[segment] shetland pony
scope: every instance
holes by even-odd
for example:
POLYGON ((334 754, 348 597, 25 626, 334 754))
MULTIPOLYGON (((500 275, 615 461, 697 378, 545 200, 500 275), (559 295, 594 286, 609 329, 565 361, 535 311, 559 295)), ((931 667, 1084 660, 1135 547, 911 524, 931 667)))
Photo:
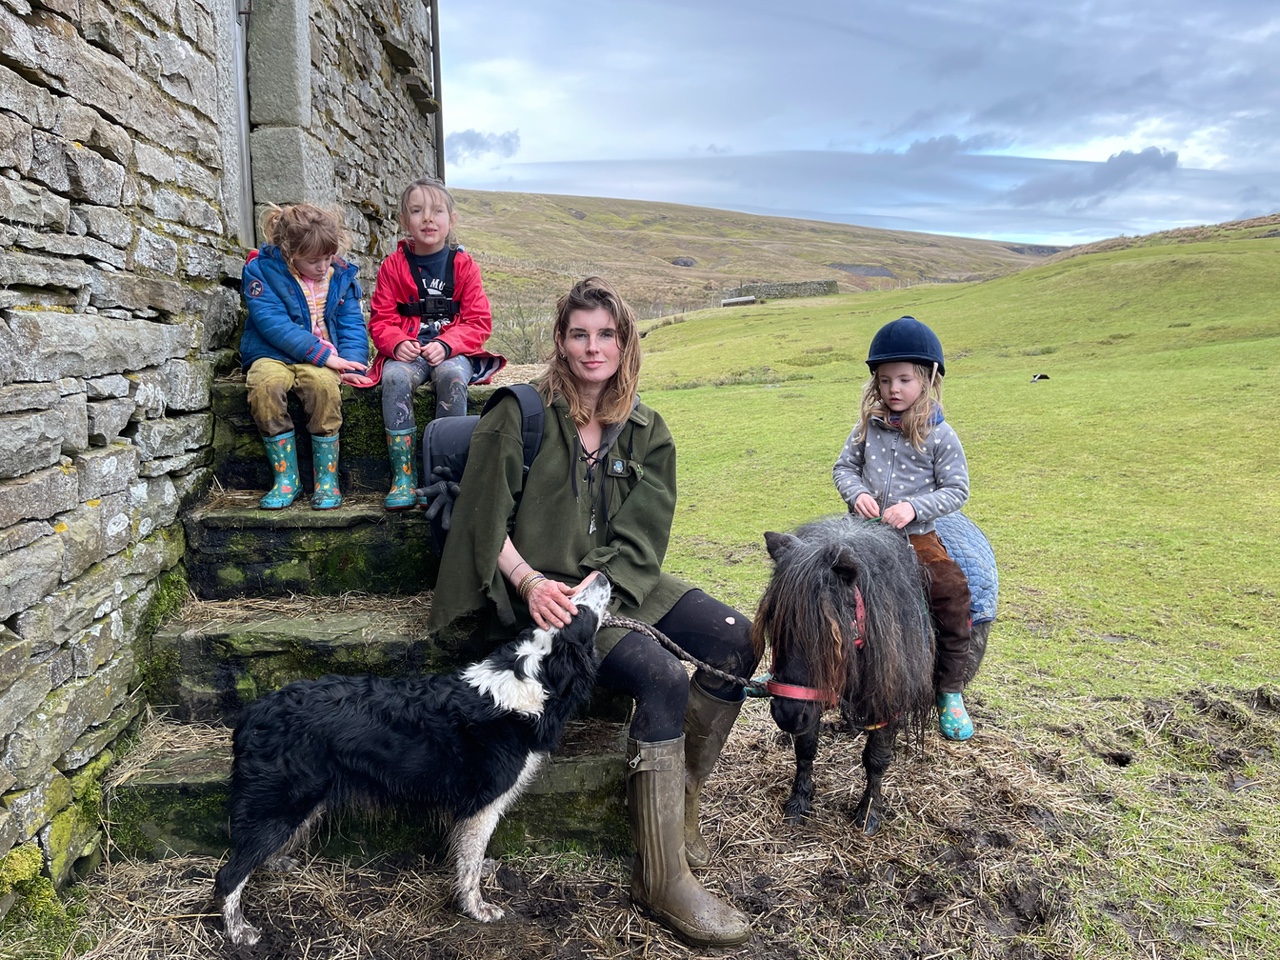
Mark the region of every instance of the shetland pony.
POLYGON ((813 808, 813 767, 823 709, 838 706, 850 729, 867 731, 862 760, 867 782, 852 819, 869 836, 879 831, 883 820, 882 777, 893 760, 898 730, 906 728, 922 738, 923 726, 934 707, 934 632, 922 589, 922 570, 905 535, 887 526, 843 515, 815 520, 790 533, 767 532, 764 539, 775 566, 753 623, 753 642, 758 657, 771 645, 771 713, 778 727, 795 738, 796 773, 783 815, 790 822, 801 822, 813 808))
POLYGON ((251 872, 269 861, 285 865, 284 853, 301 842, 322 812, 360 802, 380 806, 407 804, 445 814, 454 820, 448 844, 456 862, 457 905, 469 917, 486 922, 499 919, 504 911, 482 899, 479 887, 486 847, 500 817, 529 784, 542 762, 559 743, 567 721, 592 693, 597 669, 594 638, 611 596, 607 579, 596 576, 576 597, 577 612, 570 624, 557 630, 528 629, 484 660, 447 675, 400 680, 338 676, 295 682, 251 704, 236 728, 229 812, 233 853, 215 878, 215 897, 221 903, 227 937, 237 944, 256 944, 261 933, 244 918, 240 895, 251 872))

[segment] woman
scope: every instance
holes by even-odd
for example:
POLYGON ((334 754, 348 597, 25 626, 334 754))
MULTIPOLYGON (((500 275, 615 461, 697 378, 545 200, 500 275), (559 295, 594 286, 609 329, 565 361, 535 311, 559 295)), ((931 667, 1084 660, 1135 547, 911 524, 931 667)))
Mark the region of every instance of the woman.
MULTIPOLYGON (((580 282, 557 303, 553 354, 539 388, 547 408, 543 444, 524 477, 519 409, 514 397, 501 401, 476 427, 434 595, 430 626, 438 631, 468 612, 482 611, 493 639, 508 639, 531 620, 543 628, 568 624, 576 591, 591 577, 604 575, 612 582, 615 614, 653 624, 695 657, 741 677, 755 668, 747 617, 660 570, 670 535, 676 497, 675 443, 661 416, 638 400, 639 336, 631 309, 607 282, 595 276, 580 282)), ((680 661, 647 635, 611 627, 599 632, 600 685, 636 699, 628 743, 628 804, 633 835, 639 851, 632 880, 633 900, 687 942, 697 946, 744 943, 750 932, 746 916, 704 890, 688 868, 707 864, 711 856, 698 828, 699 795, 741 707, 743 690, 699 671, 690 682, 680 661)))

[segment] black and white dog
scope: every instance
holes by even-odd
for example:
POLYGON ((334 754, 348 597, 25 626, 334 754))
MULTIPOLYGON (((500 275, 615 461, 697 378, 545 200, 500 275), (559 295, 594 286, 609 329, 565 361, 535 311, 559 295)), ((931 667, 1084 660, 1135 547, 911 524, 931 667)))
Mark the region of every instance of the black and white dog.
POLYGON ((574 598, 578 611, 569 625, 558 630, 529 629, 484 660, 447 675, 405 680, 335 676, 291 684, 251 704, 236 728, 229 812, 233 853, 215 877, 215 896, 222 906, 226 935, 237 944, 256 944, 261 933, 244 918, 240 895, 251 872, 269 861, 284 865, 287 851, 305 840, 309 829, 325 810, 362 802, 376 805, 411 804, 434 809, 453 818, 449 842, 455 861, 459 909, 477 921, 497 921, 504 911, 482 899, 479 887, 487 844, 501 816, 525 789, 546 757, 558 744, 568 720, 592 693, 597 667, 593 641, 610 599, 609 581, 598 575, 574 598))

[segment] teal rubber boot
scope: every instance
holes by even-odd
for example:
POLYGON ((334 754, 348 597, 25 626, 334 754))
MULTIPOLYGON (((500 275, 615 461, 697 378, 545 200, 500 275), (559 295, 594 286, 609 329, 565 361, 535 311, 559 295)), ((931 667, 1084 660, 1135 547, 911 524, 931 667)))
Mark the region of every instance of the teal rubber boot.
POLYGON ((388 431, 386 435, 391 471, 392 486, 384 501, 385 507, 388 511, 399 511, 413 508, 418 504, 415 490, 418 486, 417 477, 416 459, 414 455, 414 439, 417 429, 411 428, 406 430, 388 431))
POLYGON ((312 435, 312 458, 314 474, 314 489, 312 499, 312 508, 320 510, 337 508, 342 502, 338 478, 339 436, 327 437, 312 435))
POLYGON ((292 504, 297 497, 300 490, 300 478, 298 470, 295 435, 292 430, 274 437, 264 438, 266 454, 272 470, 273 482, 272 488, 260 501, 260 506, 265 509, 282 509, 292 504))
POLYGON ((967 712, 961 692, 938 694, 937 703, 939 714, 939 730, 945 738, 955 741, 965 741, 974 735, 974 726, 967 712))

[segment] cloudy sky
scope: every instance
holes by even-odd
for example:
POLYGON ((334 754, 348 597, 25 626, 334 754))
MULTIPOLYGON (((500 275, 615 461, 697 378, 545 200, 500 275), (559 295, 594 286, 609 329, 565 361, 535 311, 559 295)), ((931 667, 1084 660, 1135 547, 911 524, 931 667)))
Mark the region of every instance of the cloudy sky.
POLYGON ((1280 1, 1264 0, 795 0, 456 0, 441 4, 446 173, 450 186, 655 200, 909 230, 1063 245, 1280 211, 1280 1))

